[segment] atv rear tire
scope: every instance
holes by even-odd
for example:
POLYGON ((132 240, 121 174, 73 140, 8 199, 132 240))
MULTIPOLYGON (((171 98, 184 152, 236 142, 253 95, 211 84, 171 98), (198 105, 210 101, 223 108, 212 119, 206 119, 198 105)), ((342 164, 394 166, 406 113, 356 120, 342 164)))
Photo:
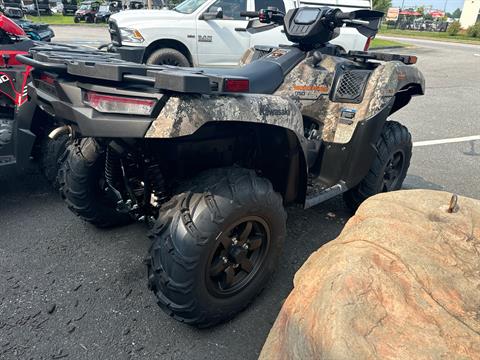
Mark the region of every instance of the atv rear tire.
POLYGON ((66 153, 70 140, 69 134, 61 134, 56 140, 50 139, 45 133, 44 138, 40 142, 40 147, 38 155, 39 166, 42 173, 55 190, 59 190, 60 186, 58 179, 58 173, 66 157, 66 153))
POLYGON ((116 211, 116 200, 114 196, 105 191, 105 185, 103 180, 105 167, 105 152, 93 138, 84 138, 70 145, 68 152, 68 156, 59 173, 60 191, 68 206, 71 211, 84 220, 100 228, 106 228, 130 223, 133 219, 127 214, 116 211))
POLYGON ((263 288, 274 271, 281 252, 286 232, 286 213, 282 204, 282 197, 274 191, 269 180, 256 176, 254 171, 241 168, 225 168, 206 171, 185 186, 186 191, 180 193, 163 205, 152 233, 153 242, 147 259, 149 287, 155 294, 162 309, 177 320, 201 327, 207 327, 227 320, 246 307, 263 288))
POLYGON ((383 192, 395 191, 400 189, 406 176, 409 167, 412 154, 412 142, 411 135, 406 127, 395 121, 387 121, 384 125, 381 135, 376 144, 377 154, 366 177, 355 187, 344 193, 343 198, 349 209, 354 212, 363 201, 376 194, 383 192))
POLYGON ((171 48, 164 48, 155 51, 149 56, 146 62, 147 64, 156 65, 169 65, 183 67, 190 67, 191 65, 189 61, 186 56, 179 51, 171 48))

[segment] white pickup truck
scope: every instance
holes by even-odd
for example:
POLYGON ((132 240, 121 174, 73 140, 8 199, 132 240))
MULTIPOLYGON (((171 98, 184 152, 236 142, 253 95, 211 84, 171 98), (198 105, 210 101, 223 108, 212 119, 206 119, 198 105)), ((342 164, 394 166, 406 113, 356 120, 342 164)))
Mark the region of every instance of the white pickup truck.
MULTIPOLYGON (((285 36, 281 27, 257 34, 252 34, 246 31, 248 19, 239 15, 244 11, 255 11, 272 6, 284 11, 301 6, 327 6, 339 8, 345 11, 371 8, 371 0, 186 0, 171 10, 130 10, 111 15, 109 22, 109 29, 112 43, 109 47, 109 51, 119 52, 124 59, 136 62, 145 62, 151 64, 167 64, 179 66, 214 66, 229 67, 237 65, 247 48, 257 45, 268 45, 275 46, 289 43, 285 36)), ((367 50, 370 40, 359 33, 356 29, 344 27, 340 31, 340 35, 331 42, 347 50, 367 50)))

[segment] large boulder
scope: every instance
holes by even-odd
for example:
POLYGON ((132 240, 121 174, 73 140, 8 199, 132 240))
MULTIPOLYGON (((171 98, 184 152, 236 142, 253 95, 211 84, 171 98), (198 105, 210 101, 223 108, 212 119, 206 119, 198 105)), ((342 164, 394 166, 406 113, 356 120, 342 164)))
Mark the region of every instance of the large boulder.
POLYGON ((451 193, 423 190, 409 190, 378 195, 366 201, 348 222, 339 237, 312 254, 295 276, 293 290, 286 300, 261 352, 260 359, 480 359, 480 201, 460 196, 456 207, 451 193))

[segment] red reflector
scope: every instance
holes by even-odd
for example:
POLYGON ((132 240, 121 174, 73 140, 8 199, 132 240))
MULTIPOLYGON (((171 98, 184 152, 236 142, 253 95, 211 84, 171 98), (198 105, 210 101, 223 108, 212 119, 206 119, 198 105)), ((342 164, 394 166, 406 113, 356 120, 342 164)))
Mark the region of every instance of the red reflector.
POLYGON ((368 51, 369 48, 372 40, 372 37, 368 37, 364 47, 364 51, 368 51))
POLYGON ((50 85, 53 85, 55 80, 53 77, 48 75, 44 73, 43 72, 40 76, 40 80, 50 85))
POLYGON ((248 92, 249 90, 249 80, 247 79, 226 79, 224 83, 224 91, 227 92, 248 92))

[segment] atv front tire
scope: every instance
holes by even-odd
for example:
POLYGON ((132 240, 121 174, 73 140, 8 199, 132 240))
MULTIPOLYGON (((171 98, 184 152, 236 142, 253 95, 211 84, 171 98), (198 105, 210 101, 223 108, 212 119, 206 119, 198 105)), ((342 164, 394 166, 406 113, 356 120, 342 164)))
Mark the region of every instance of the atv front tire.
POLYGON ((412 154, 412 142, 411 135, 406 127, 395 121, 387 121, 384 125, 381 135, 376 144, 377 154, 366 177, 355 187, 344 193, 343 197, 346 204, 353 213, 363 201, 372 196, 379 193, 393 191, 400 189, 406 176, 409 167, 412 154))
POLYGON ((276 193, 268 180, 257 176, 254 171, 241 168, 224 168, 210 170, 198 176, 180 193, 164 204, 152 233, 153 242, 147 260, 149 286, 156 296, 160 307, 177 320, 201 327, 207 327, 227 320, 246 307, 263 288, 274 271, 281 252, 286 232, 286 213, 282 204, 282 197, 276 193))
POLYGON ((183 67, 190 67, 191 65, 189 61, 186 56, 179 51, 171 48, 164 48, 155 51, 150 55, 146 62, 147 64, 156 65, 169 65, 183 67))
POLYGON ((68 206, 71 211, 84 220, 100 228, 106 228, 130 223, 132 219, 129 214, 121 213, 116 210, 116 199, 110 192, 105 190, 106 187, 104 179, 105 161, 105 152, 93 138, 84 138, 79 141, 72 144, 68 150, 68 155, 59 173, 60 191, 68 206))

